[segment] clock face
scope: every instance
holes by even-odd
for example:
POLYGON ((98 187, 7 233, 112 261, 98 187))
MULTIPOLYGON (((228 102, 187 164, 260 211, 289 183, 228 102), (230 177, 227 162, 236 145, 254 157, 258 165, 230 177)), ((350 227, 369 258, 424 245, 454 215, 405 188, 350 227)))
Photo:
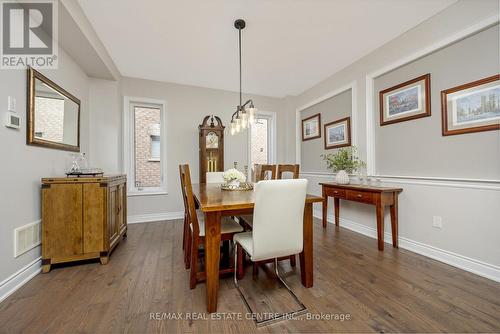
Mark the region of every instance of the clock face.
POLYGON ((219 147, 219 139, 217 135, 213 132, 209 132, 206 136, 206 148, 213 149, 215 149, 219 147))

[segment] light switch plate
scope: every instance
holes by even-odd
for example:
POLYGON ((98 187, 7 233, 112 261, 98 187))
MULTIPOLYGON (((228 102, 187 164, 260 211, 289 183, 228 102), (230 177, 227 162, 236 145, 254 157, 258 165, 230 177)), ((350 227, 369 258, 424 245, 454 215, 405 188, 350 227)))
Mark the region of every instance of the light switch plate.
POLYGON ((11 96, 9 96, 8 99, 8 111, 12 112, 16 112, 16 102, 17 102, 15 97, 11 96))
POLYGON ((439 229, 441 229, 443 225, 442 224, 442 217, 440 216, 433 216, 433 227, 439 229))

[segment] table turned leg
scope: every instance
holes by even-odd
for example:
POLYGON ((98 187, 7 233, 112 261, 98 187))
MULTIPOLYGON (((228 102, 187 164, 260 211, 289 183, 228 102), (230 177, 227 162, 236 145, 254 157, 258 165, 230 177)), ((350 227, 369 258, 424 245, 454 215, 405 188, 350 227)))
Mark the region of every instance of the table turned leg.
POLYGON ((323 199, 322 208, 322 220, 323 228, 326 228, 327 226, 327 213, 328 201, 328 197, 324 188, 323 186, 322 195, 323 199))
POLYGON ((217 311, 217 304, 219 281, 219 272, 220 250, 221 233, 220 229, 221 223, 221 217, 220 212, 205 212, 205 257, 206 279, 207 303, 207 312, 212 313, 217 311))
POLYGON ((392 238, 393 246, 394 248, 398 248, 398 194, 396 193, 392 196, 394 196, 393 203, 390 207, 391 222, 392 238))
POLYGON ((334 201, 335 219, 335 225, 338 226, 339 226, 339 222, 340 206, 340 199, 335 197, 334 196, 334 201))
POLYGON ((380 200, 378 200, 376 204, 376 208, 377 228, 378 250, 383 252, 384 248, 384 207, 380 200))
POLYGON ((301 282, 307 289, 313 286, 313 203, 306 203, 305 205, 303 221, 303 250, 300 254, 301 282))

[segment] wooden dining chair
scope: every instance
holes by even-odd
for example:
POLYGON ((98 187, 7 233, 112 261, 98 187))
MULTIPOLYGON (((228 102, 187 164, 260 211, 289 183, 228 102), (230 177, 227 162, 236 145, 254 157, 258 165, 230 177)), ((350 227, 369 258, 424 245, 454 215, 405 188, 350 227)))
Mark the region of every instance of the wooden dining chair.
POLYGON ((257 173, 256 174, 256 182, 260 181, 261 180, 272 179, 276 179, 276 165, 274 165, 260 164, 256 169, 257 173), (268 176, 269 174, 270 172, 270 177, 268 176))
POLYGON ((277 167, 277 179, 283 179, 283 173, 292 173, 292 179, 298 179, 299 177, 300 165, 298 164, 279 164, 277 167))
MULTIPOLYGON (((206 280, 206 271, 198 269, 198 253, 199 247, 205 243, 205 227, 204 214, 196 209, 192 189, 189 165, 186 164, 179 167, 180 173, 183 180, 182 184, 183 190, 184 202, 187 203, 187 216, 189 224, 188 234, 189 236, 186 240, 187 256, 189 261, 190 273, 190 288, 194 289, 199 282, 206 280)), ((242 232, 243 228, 236 222, 228 217, 221 217, 221 242, 232 240, 235 233, 242 232)), ((220 274, 232 273, 235 267, 231 266, 220 270, 220 274)))

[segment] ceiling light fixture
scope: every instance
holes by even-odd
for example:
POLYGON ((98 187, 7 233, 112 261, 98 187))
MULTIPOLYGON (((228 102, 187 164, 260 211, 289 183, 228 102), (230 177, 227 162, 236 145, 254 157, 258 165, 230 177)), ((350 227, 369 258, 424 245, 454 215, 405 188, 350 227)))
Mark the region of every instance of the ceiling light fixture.
POLYGON ((231 118, 230 128, 231 136, 250 126, 255 123, 255 113, 257 110, 254 106, 253 101, 250 99, 244 103, 242 103, 242 77, 241 44, 241 30, 245 28, 246 24, 244 20, 239 19, 234 22, 234 27, 238 29, 239 39, 239 104, 236 109, 231 118))

